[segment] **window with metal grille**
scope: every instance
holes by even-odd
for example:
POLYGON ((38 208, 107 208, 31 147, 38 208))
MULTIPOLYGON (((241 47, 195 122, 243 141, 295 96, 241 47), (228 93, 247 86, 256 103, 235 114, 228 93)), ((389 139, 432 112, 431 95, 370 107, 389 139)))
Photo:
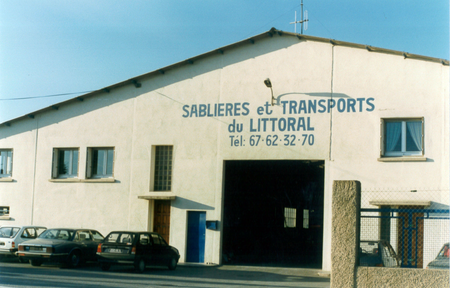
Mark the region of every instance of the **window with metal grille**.
POLYGON ((154 191, 171 191, 172 177, 172 158, 173 146, 155 146, 155 163, 154 186, 154 191))
POLYGON ((285 207, 284 210, 284 217, 285 219, 284 224, 284 228, 295 228, 296 226, 296 208, 289 208, 285 207))

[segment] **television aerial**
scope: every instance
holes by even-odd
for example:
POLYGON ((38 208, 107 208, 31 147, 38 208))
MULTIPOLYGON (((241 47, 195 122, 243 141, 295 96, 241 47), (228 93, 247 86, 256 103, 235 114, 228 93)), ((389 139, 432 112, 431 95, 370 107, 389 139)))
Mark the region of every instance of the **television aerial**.
POLYGON ((309 22, 308 16, 308 12, 306 9, 303 13, 303 0, 301 2, 301 20, 297 21, 297 11, 295 11, 295 18, 294 22, 290 22, 290 24, 294 24, 294 29, 295 33, 297 33, 296 29, 297 25, 297 23, 300 23, 301 25, 301 34, 303 34, 303 30, 305 30, 306 31, 308 27, 308 20, 309 22))

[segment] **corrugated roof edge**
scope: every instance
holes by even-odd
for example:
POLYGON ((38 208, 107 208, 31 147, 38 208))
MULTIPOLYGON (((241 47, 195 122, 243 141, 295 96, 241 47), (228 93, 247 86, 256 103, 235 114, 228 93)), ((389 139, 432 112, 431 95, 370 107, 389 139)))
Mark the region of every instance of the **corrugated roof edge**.
POLYGON ((196 61, 218 53, 222 54, 226 51, 247 44, 254 44, 258 40, 263 38, 272 37, 275 35, 281 36, 286 35, 296 37, 300 40, 323 42, 338 46, 344 46, 363 49, 373 52, 391 54, 401 56, 405 58, 441 63, 443 65, 449 66, 449 60, 425 56, 381 48, 360 44, 306 35, 282 31, 272 27, 270 30, 246 39, 237 42, 199 55, 147 73, 143 74, 109 86, 78 96, 26 114, 10 120, 0 123, 0 126, 10 126, 12 122, 25 118, 34 118, 34 115, 47 111, 52 110, 59 106, 82 100, 87 97, 91 97, 99 93, 108 93, 113 89, 127 85, 135 85, 136 88, 140 87, 139 79, 145 78, 157 74, 163 74, 170 70, 186 65, 192 64, 196 61))

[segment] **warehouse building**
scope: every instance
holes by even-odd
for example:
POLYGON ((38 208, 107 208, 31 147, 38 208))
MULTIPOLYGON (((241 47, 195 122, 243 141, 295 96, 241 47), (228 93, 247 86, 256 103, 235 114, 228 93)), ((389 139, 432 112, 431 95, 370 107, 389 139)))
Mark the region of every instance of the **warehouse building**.
MULTIPOLYGON (((285 32, 273 29, 253 37, 151 72, 48 107, 0 124, 0 224, 33 224, 51 227, 80 227, 96 229, 105 234, 120 229, 157 231, 181 252, 181 261, 208 264, 235 263, 331 269, 331 195, 333 180, 359 180, 364 189, 375 191, 415 191, 414 198, 449 207, 449 61, 368 46, 285 32)), ((409 194, 405 193, 403 199, 407 205, 409 194)))

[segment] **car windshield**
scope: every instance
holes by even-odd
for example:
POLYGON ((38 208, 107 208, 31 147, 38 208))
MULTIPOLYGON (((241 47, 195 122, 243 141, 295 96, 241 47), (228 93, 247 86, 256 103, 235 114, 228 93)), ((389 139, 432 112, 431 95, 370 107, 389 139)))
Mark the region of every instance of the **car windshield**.
POLYGON ((42 233, 38 238, 45 239, 54 239, 67 240, 71 240, 74 233, 73 231, 64 229, 49 229, 42 233))
POLYGON ((111 232, 105 239, 105 243, 121 243, 130 244, 133 242, 134 238, 135 235, 131 233, 125 233, 115 232, 111 232))
POLYGON ((379 249, 379 247, 378 242, 361 242, 360 244, 361 252, 366 253, 364 254, 374 255, 378 255, 379 249))
POLYGON ((444 257, 449 258, 450 254, 450 251, 449 246, 447 243, 442 249, 439 254, 438 257, 444 257))
POLYGON ((19 232, 20 228, 18 227, 4 227, 0 228, 0 237, 5 238, 12 238, 19 232))

